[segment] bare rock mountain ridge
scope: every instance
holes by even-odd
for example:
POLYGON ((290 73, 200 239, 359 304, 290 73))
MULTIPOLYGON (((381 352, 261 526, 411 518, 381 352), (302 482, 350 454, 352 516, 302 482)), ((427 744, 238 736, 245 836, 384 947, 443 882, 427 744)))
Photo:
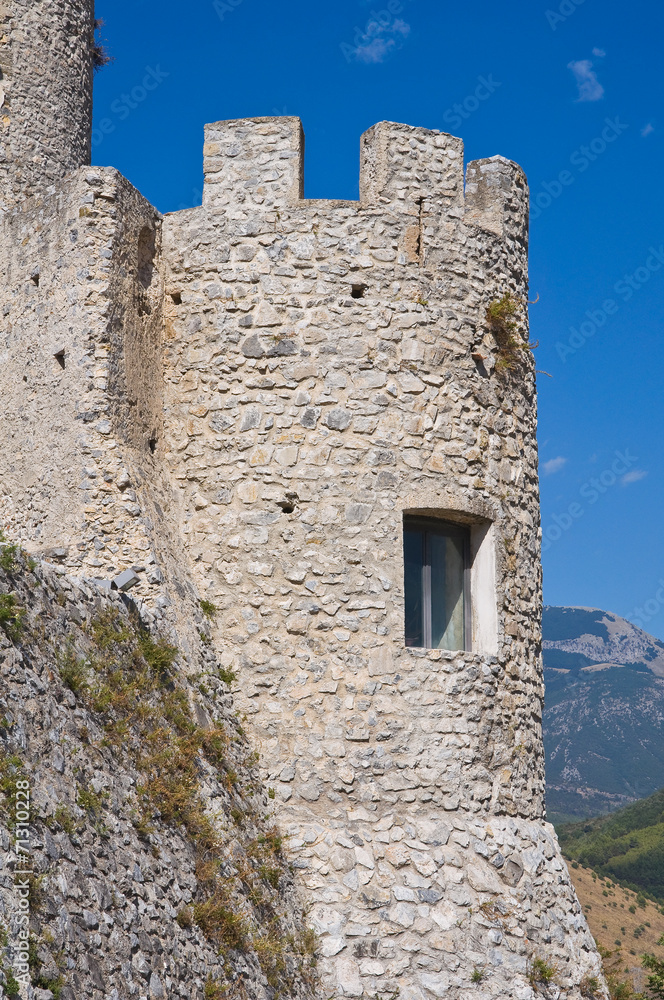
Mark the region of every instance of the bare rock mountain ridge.
POLYGON ((664 718, 664 644, 624 618, 597 609, 548 607, 544 608, 543 637, 546 698, 543 722, 547 767, 547 808, 551 821, 584 817, 612 810, 653 792, 664 783, 664 744, 661 737, 664 718))

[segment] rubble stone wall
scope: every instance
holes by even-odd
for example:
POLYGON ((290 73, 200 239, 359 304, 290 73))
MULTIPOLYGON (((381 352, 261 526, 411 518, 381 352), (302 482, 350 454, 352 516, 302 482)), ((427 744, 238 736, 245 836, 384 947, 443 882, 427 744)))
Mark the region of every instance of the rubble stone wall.
POLYGON ((46 0, 34 5, 1 2, 4 152, 0 164, 2 309, 0 333, 0 523, 16 541, 81 576, 107 580, 129 567, 140 577, 133 595, 173 630, 185 655, 199 643, 202 597, 217 608, 211 638, 225 677, 236 676, 235 701, 260 760, 320 942, 321 997, 428 999, 488 995, 505 1000, 534 998, 533 962, 537 957, 557 967, 556 996, 579 999, 584 976, 600 976, 600 962, 544 811, 540 566, 535 377, 527 326, 528 190, 522 169, 499 156, 464 165, 462 140, 442 133, 383 121, 361 137, 359 202, 303 199, 303 134, 298 118, 249 119, 206 126, 203 206, 161 217, 114 169, 87 168, 93 11, 89 0, 46 0), (404 640, 403 514, 434 516, 471 527, 472 641, 467 653, 407 648, 404 640), (500 300, 517 303, 515 331, 490 326, 486 309, 500 300), (47 61, 40 63, 32 47, 57 17, 47 61), (49 101, 32 122, 41 87, 28 68, 47 74, 49 101))
MULTIPOLYGON (((268 894, 273 918, 265 927, 264 908, 254 913, 256 887, 256 847, 270 831, 270 802, 256 772, 254 753, 242 731, 210 646, 199 645, 188 658, 179 651, 178 688, 197 726, 221 728, 227 742, 225 766, 199 755, 197 766, 199 788, 219 845, 220 873, 229 908, 245 925, 250 942, 241 950, 224 948, 194 921, 194 907, 204 900, 200 877, 201 857, 190 826, 145 805, 146 774, 135 748, 140 736, 130 722, 123 742, 109 737, 112 714, 100 707, 93 693, 97 669, 88 668, 89 687, 80 673, 96 658, 112 659, 118 648, 107 639, 119 631, 127 642, 150 628, 153 642, 171 631, 165 613, 140 609, 118 593, 105 594, 89 581, 65 575, 61 567, 30 563, 18 555, 10 571, 0 568, 0 597, 12 593, 22 626, 12 631, 3 617, 0 639, 0 994, 16 995, 6 987, 8 975, 23 976, 20 944, 25 912, 23 871, 33 872, 29 922, 32 986, 20 989, 25 1000, 113 1000, 182 998, 200 1000, 214 987, 218 993, 237 985, 253 1000, 273 1000, 271 955, 280 958, 289 983, 288 995, 299 1000, 311 997, 309 961, 296 953, 290 938, 299 939, 303 925, 301 900, 285 858, 272 856, 273 883, 268 894), (18 846, 15 825, 18 809, 23 826, 18 846), (269 947, 258 953, 262 933, 269 947), (105 644, 94 638, 102 628, 105 644), (79 673, 70 672, 76 657, 79 673)), ((168 718, 158 699, 143 692, 144 703, 167 729, 168 718)), ((135 655, 124 649, 124 685, 130 680, 135 655)), ((142 756, 149 758, 151 748, 143 736, 142 756)))
POLYGON ((94 0, 4 0, 0 5, 0 210, 12 211, 17 198, 29 196, 90 161, 94 32, 94 0))
POLYGON ((156 458, 162 431, 162 289, 158 262, 161 216, 113 169, 83 168, 57 184, 52 192, 30 198, 5 219, 1 231, 4 267, 0 335, 0 417, 4 431, 0 443, 0 522, 9 535, 35 554, 43 555, 75 573, 108 580, 129 567, 136 567, 140 582, 135 596, 170 606, 163 584, 166 578, 181 598, 188 577, 174 527, 165 515, 172 498, 156 458))
POLYGON ((302 136, 297 119, 251 119, 206 127, 204 206, 164 217, 163 241, 166 314, 164 460, 175 489, 181 531, 198 591, 217 606, 216 639, 221 659, 238 674, 236 700, 261 751, 264 774, 275 793, 321 940, 323 983, 330 995, 429 998, 468 989, 476 966, 487 966, 492 997, 532 997, 528 963, 542 954, 557 963, 568 996, 577 996, 583 975, 598 973, 599 962, 551 832, 544 824, 541 709, 539 525, 534 371, 526 346, 511 372, 486 322, 487 306, 508 293, 520 303, 520 335, 527 344, 527 186, 520 168, 499 157, 469 164, 464 181, 462 141, 440 133, 382 122, 362 138, 360 202, 302 201, 302 136), (475 620, 472 652, 457 654, 404 647, 402 517, 407 510, 474 524, 492 551, 482 568, 494 605, 494 638, 475 620))

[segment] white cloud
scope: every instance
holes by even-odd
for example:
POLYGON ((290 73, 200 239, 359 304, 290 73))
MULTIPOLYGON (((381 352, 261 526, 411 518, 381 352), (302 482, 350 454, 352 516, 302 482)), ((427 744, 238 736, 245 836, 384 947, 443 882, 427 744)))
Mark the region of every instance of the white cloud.
POLYGON ((570 62, 567 67, 573 72, 578 89, 578 102, 588 102, 600 100, 604 95, 604 88, 599 82, 596 74, 593 68, 593 64, 589 59, 570 62))
POLYGON ((641 136, 646 137, 654 132, 654 128, 653 124, 649 122, 641 131, 641 136))
POLYGON ((595 47, 592 51, 593 55, 599 58, 603 58, 606 56, 606 52, 603 49, 595 47))
POLYGON ((376 19, 372 19, 367 24, 361 39, 354 52, 355 58, 359 61, 371 64, 381 63, 402 45, 404 39, 410 34, 410 25, 400 19, 396 19, 392 22, 384 23, 376 19))
POLYGON ((624 475, 621 479, 622 485, 627 485, 638 481, 644 478, 649 474, 646 470, 634 469, 624 475))
POLYGON ((545 475, 551 475, 561 470, 567 462, 566 458, 559 456, 544 463, 542 467, 545 475))

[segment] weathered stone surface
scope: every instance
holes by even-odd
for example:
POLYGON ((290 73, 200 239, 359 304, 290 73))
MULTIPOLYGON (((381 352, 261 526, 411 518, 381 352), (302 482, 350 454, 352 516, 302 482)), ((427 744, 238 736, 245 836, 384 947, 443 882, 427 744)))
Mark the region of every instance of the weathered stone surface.
MULTIPOLYGON (((577 998, 582 977, 599 973, 599 961, 544 813, 541 709, 539 524, 534 364, 525 349, 510 363, 486 319, 487 305, 509 293, 518 305, 519 336, 527 342, 527 186, 521 169, 499 157, 468 164, 465 189, 462 140, 426 129, 382 122, 362 136, 360 202, 305 201, 302 196, 302 131, 297 118, 217 122, 206 127, 204 205, 163 218, 111 169, 80 167, 61 180, 45 172, 39 199, 11 200, 0 229, 3 323, 0 333, 1 524, 32 553, 48 553, 66 571, 108 581, 129 570, 140 580, 131 593, 194 650, 207 626, 198 599, 217 608, 208 632, 226 676, 234 676, 235 705, 261 754, 260 765, 320 936, 321 996, 465 997, 479 950, 492 970, 491 995, 502 1000, 533 997, 526 967, 535 950, 527 929, 544 913, 549 927, 543 956, 560 967, 561 996, 577 998), (403 513, 416 511, 471 525, 483 591, 475 596, 471 650, 455 652, 406 648, 404 642, 403 513)), ((168 979, 145 958, 143 995, 169 995, 168 979)))
MULTIPOLYGON (((2 154, 0 158, 0 213, 11 209, 16 199, 33 195, 77 168, 90 162, 92 102, 94 0, 6 0, 0 7, 0 106, 2 110, 2 154)), ((41 269, 38 261, 29 272, 30 280, 38 283, 41 269)))
MULTIPOLYGON (((31 568, 18 556, 9 574, 0 569, 0 597, 12 594, 24 626, 10 639, 0 624, 0 769, 4 785, 0 798, 0 925, 3 933, 0 985, 9 969, 19 977, 18 945, 21 925, 22 868, 35 872, 39 893, 33 895, 29 925, 42 986, 49 982, 64 1000, 103 1000, 130 997, 202 999, 206 980, 228 985, 242 979, 251 998, 270 1000, 273 994, 251 944, 240 951, 219 946, 196 925, 194 905, 204 900, 199 857, 184 824, 157 814, 142 823, 144 775, 131 755, 108 736, 109 712, 95 710, 88 696, 93 677, 77 685, 65 666, 109 655, 110 646, 94 647, 95 623, 131 634, 131 615, 141 614, 141 629, 150 629, 153 642, 166 624, 162 613, 136 605, 118 592, 103 593, 90 580, 68 577, 44 566, 31 568), (14 831, 15 810, 12 784, 22 789, 25 828, 18 842, 14 831)), ((251 913, 236 877, 250 872, 258 838, 269 835, 269 798, 260 783, 250 748, 240 734, 227 687, 217 676, 218 664, 207 646, 180 655, 182 691, 204 731, 213 720, 229 733, 227 753, 235 784, 201 757, 199 763, 208 816, 219 839, 229 907, 245 920, 251 913)), ((271 936, 272 945, 290 950, 286 937, 300 934, 303 922, 300 902, 285 862, 274 869, 279 881, 278 917, 271 936)), ((24 993, 29 1000, 53 1000, 54 991, 29 987, 24 993)), ((290 992, 304 1000, 312 993, 297 973, 290 992)), ((130 726, 125 739, 127 748, 136 737, 130 726)))

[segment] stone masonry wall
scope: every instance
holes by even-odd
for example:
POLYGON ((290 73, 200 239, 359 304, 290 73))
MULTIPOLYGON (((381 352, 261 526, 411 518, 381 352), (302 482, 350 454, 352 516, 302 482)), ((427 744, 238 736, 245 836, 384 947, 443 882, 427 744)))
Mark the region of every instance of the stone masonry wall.
MULTIPOLYGON (((219 844, 214 856, 226 900, 249 940, 242 949, 230 948, 196 924, 194 907, 206 899, 200 853, 192 836, 194 825, 146 803, 144 759, 160 745, 143 740, 142 753, 136 754, 137 729, 130 718, 121 744, 111 736, 112 711, 98 703, 99 660, 115 656, 118 646, 107 639, 121 633, 125 684, 136 667, 128 646, 149 628, 153 643, 170 627, 163 613, 141 608, 140 627, 134 618, 138 609, 119 594, 104 594, 88 580, 66 576, 61 568, 29 562, 17 555, 8 571, 7 546, 1 545, 5 569, 0 568, 0 601, 12 596, 22 624, 12 629, 3 615, 0 622, 0 996, 16 995, 7 986, 8 975, 23 976, 21 953, 23 870, 33 871, 29 927, 31 946, 30 986, 21 988, 23 1000, 163 1000, 177 997, 198 1000, 211 995, 273 1000, 276 966, 291 998, 311 997, 310 956, 298 956, 293 943, 302 938, 302 906, 285 858, 272 854, 269 888, 261 878, 261 840, 271 833, 270 802, 256 772, 254 753, 242 732, 210 646, 199 645, 188 657, 178 652, 177 684, 193 720, 188 737, 216 728, 225 738, 224 761, 197 754, 195 776, 219 844), (16 805, 30 814, 27 828, 15 833, 16 805), (14 797, 17 780, 30 799, 14 797)), ((163 735, 170 717, 143 685, 143 719, 150 704, 163 735)), ((172 741, 173 757, 183 741, 172 741)))
POLYGON ((28 200, 4 222, 1 232, 5 273, 0 326, 0 417, 4 431, 0 443, 0 523, 33 553, 44 555, 75 572, 108 580, 133 565, 141 581, 134 593, 167 607, 171 602, 161 585, 167 577, 179 595, 192 594, 178 540, 163 512, 170 505, 170 491, 153 456, 162 432, 162 289, 157 259, 161 224, 159 214, 113 169, 83 168, 57 184, 52 193, 28 200))
POLYGON ((94 26, 94 0, 3 0, 0 4, 0 211, 12 209, 17 200, 51 184, 90 160, 94 26))
POLYGON ((528 968, 536 956, 557 964, 563 996, 578 997, 583 976, 598 974, 599 961, 550 828, 544 825, 541 711, 539 525, 533 365, 526 349, 513 372, 500 366, 500 350, 485 321, 486 306, 509 292, 521 303, 521 334, 527 343, 527 189, 521 169, 499 157, 469 164, 464 185, 462 142, 440 133, 382 122, 362 138, 361 203, 302 201, 302 137, 298 119, 251 119, 206 127, 204 206, 164 218, 163 241, 166 312, 164 461, 174 486, 180 528, 198 591, 217 606, 216 641, 220 657, 239 674, 235 701, 245 713, 313 907, 312 920, 321 937, 323 987, 330 996, 468 996, 474 969, 486 967, 486 992, 493 997, 533 997, 528 968), (498 626, 495 648, 484 648, 477 622, 474 652, 457 654, 404 648, 402 512, 433 513, 484 527, 492 536, 498 626))
POLYGON ((177 635, 185 657, 197 648, 203 625, 199 597, 216 605, 212 642, 225 677, 237 676, 235 702, 252 740, 319 937, 321 996, 421 1000, 478 996, 525 1000, 535 997, 531 963, 539 957, 558 968, 553 996, 580 999, 584 977, 599 975, 600 963, 550 827, 544 823, 540 635, 541 594, 534 370, 527 344, 527 185, 521 169, 499 156, 464 165, 462 141, 446 134, 383 122, 361 137, 360 202, 303 200, 302 124, 295 118, 224 121, 206 127, 204 205, 163 218, 115 170, 84 167, 89 134, 90 2, 53 0, 26 7, 0 6, 12 62, 0 56, 8 100, 0 236, 0 523, 13 539, 80 576, 108 579, 131 566, 140 578, 133 595, 177 635), (403 512, 443 517, 472 526, 476 581, 472 651, 453 653, 404 647, 403 512), (38 97, 26 68, 40 61, 15 45, 36 17, 35 45, 56 14, 47 101, 37 132, 25 125, 38 97), (518 303, 519 341, 511 364, 486 321, 487 306, 508 294, 518 303), (20 191, 7 164, 28 168, 20 191))

